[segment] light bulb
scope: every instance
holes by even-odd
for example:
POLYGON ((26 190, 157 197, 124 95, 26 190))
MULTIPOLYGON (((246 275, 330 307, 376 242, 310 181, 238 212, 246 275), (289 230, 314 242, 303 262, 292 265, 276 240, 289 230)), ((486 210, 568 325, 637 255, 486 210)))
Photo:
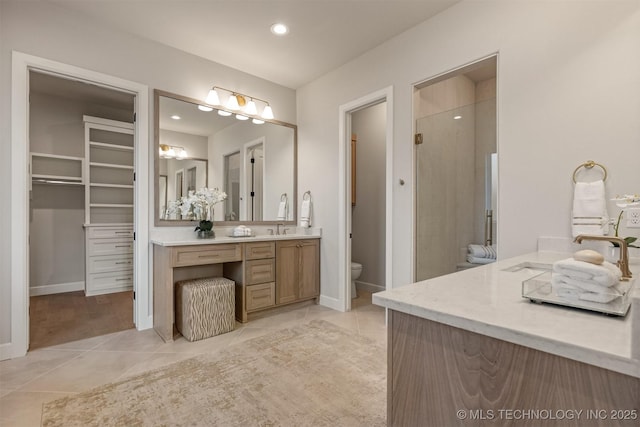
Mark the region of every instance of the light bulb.
POLYGON ((233 110, 236 110, 240 109, 238 102, 238 101, 235 95, 231 95, 228 100, 226 104, 226 108, 233 110))
POLYGON ((255 119, 255 117, 252 121, 253 123, 258 125, 260 124, 264 124, 265 122, 263 120, 255 119))
POLYGON ((249 118, 249 117, 243 115, 237 114, 236 115, 236 119, 241 120, 241 121, 248 120, 249 118))
POLYGON ((166 156, 169 157, 174 157, 176 156, 175 151, 173 148, 174 147, 170 147, 168 151, 167 149, 166 156))
POLYGON ((216 91, 213 87, 209 92, 205 100, 206 103, 212 105, 221 105, 217 91, 216 91))
POLYGON ((267 104, 264 109, 262 114, 262 118, 267 119, 274 119, 273 111, 272 110, 270 106, 270 105, 267 104))
POLYGON ((247 104, 245 108, 245 110, 246 114, 251 115, 255 115, 257 114, 257 110, 256 105, 253 99, 251 99, 247 104))
POLYGON ((214 108, 203 105, 198 105, 198 109, 205 112, 209 112, 213 110, 213 109, 214 108))
POLYGON ((180 150, 177 156, 178 158, 183 159, 187 157, 187 153, 185 149, 180 149, 180 150))
POLYGON ((232 113, 227 111, 222 110, 218 110, 218 114, 221 116, 225 116, 226 117, 232 115, 232 113))

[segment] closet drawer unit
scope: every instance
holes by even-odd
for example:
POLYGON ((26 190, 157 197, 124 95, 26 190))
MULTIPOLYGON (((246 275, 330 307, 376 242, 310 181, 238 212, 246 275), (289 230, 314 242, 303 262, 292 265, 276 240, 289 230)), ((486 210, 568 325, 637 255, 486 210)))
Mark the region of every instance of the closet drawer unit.
POLYGON ((267 258, 271 258, 275 257, 275 242, 258 242, 254 243, 245 243, 245 260, 262 259, 267 258))
POLYGON ((87 253, 89 257, 108 255, 119 255, 132 254, 134 245, 133 240, 115 239, 89 239, 87 242, 87 253))
POLYGON ((88 271, 90 274, 97 273, 103 273, 125 271, 133 269, 133 256, 95 256, 93 257, 89 257, 88 271))
POLYGON ((217 245, 195 246, 180 247, 176 249, 173 254, 173 267, 188 266, 210 264, 238 261, 242 260, 241 244, 221 244, 217 245))
POLYGON ((271 259, 245 261, 245 285, 252 285, 275 281, 275 261, 272 257, 271 259))
POLYGON ((275 305, 275 282, 249 286, 246 287, 246 311, 248 312, 275 305))
POLYGON ((88 227, 88 235, 89 239, 99 239, 108 238, 115 239, 113 238, 124 239, 133 239, 133 227, 88 227))
POLYGON ((86 287, 85 294, 87 296, 102 294, 113 292, 118 292, 133 289, 133 270, 121 272, 89 274, 88 276, 89 282, 86 287))

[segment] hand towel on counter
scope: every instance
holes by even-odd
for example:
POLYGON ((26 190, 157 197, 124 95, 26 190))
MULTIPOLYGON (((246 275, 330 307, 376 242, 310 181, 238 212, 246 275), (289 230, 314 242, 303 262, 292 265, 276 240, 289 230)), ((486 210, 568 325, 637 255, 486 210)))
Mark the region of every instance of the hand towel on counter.
POLYGON ((302 201, 300 217, 300 227, 306 228, 311 227, 312 223, 311 224, 312 208, 312 203, 310 199, 307 199, 302 201))
POLYGON ((496 259, 497 255, 496 251, 494 246, 489 246, 474 244, 469 244, 467 249, 468 255, 469 255, 475 258, 483 258, 496 259))
POLYGON ((585 281, 590 281, 601 286, 609 287, 619 282, 622 276, 620 269, 616 266, 606 261, 599 265, 594 264, 582 261, 578 261, 572 258, 568 258, 554 263, 552 269, 553 273, 564 275, 573 279, 585 281))
POLYGON ((574 193, 572 213, 572 233, 574 238, 580 234, 603 235, 608 231, 608 216, 606 208, 606 201, 604 181, 600 180, 592 182, 576 182, 574 189, 574 193))
POLYGON ((277 218, 279 220, 286 220, 287 218, 288 205, 287 200, 282 200, 279 204, 277 218))

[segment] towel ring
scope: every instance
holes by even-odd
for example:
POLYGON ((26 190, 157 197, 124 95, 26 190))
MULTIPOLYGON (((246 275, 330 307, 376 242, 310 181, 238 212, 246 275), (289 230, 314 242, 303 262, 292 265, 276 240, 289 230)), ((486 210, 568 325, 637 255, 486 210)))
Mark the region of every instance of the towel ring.
POLYGON ((281 199, 279 200, 283 201, 287 201, 287 193, 283 193, 281 196, 281 199))
POLYGON ((605 181, 607 177, 607 172, 606 168, 602 165, 593 161, 594 160, 588 160, 576 168, 573 173, 573 182, 577 183, 576 176, 578 172, 581 168, 591 169, 595 166, 597 166, 601 168, 604 174, 603 179, 603 181, 605 181))
POLYGON ((310 191, 306 191, 303 195, 303 200, 309 200, 311 199, 311 195, 310 191))

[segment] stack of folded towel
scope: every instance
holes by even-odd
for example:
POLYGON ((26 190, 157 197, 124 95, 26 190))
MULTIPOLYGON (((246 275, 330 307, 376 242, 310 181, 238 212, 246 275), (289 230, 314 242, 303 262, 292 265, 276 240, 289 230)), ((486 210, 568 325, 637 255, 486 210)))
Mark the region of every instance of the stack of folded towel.
POLYGON ((231 236, 234 237, 252 236, 252 231, 250 228, 243 225, 239 225, 233 229, 231 236))
POLYGON ((474 264, 486 264, 491 263, 496 261, 497 254, 494 246, 487 246, 475 244, 469 244, 467 248, 467 262, 474 264))
POLYGON ((603 303, 608 303, 623 295, 619 290, 618 285, 622 275, 618 267, 606 261, 601 256, 593 255, 594 251, 587 250, 577 252, 574 257, 558 261, 553 264, 551 284, 556 294, 560 297, 567 299, 589 301, 603 303))

